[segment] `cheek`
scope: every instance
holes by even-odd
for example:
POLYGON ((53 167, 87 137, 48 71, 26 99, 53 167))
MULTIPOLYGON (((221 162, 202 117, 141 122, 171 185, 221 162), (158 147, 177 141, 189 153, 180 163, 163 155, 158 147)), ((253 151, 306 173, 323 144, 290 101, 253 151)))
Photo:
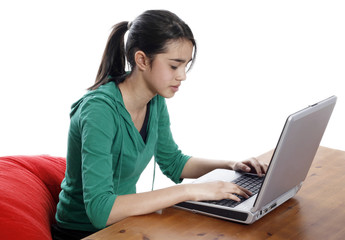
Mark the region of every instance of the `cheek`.
POLYGON ((153 78, 154 83, 160 85, 165 85, 170 82, 173 77, 173 74, 172 74, 170 69, 166 67, 162 66, 157 66, 157 67, 154 72, 152 76, 153 78))

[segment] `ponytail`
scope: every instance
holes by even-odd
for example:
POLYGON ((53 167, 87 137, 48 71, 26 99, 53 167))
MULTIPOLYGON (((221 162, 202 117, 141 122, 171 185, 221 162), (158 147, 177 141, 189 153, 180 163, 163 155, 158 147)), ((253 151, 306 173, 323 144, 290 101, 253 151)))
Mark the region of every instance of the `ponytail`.
POLYGON ((126 68, 126 63, 124 41, 124 36, 128 29, 129 22, 124 21, 115 25, 109 37, 104 51, 99 69, 97 74, 95 83, 87 90, 93 90, 98 88, 98 87, 111 81, 119 82, 123 81, 126 75, 125 66, 126 68))

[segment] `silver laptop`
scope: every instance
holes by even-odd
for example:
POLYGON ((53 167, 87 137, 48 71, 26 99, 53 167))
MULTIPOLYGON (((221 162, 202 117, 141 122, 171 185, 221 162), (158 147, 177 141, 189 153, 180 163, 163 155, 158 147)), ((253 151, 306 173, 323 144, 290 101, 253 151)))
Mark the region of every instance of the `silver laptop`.
POLYGON ((246 174, 224 169, 217 169, 197 179, 194 183, 199 183, 219 180, 223 181, 236 182, 240 179, 239 185, 247 184, 243 186, 247 188, 252 188, 253 195, 249 198, 239 202, 233 200, 227 199, 219 201, 188 201, 177 204, 176 207, 211 216, 247 224, 251 224, 265 215, 289 199, 296 195, 303 183, 306 177, 317 150, 331 115, 337 99, 336 95, 310 106, 289 116, 286 121, 265 176, 260 178, 256 175, 246 174))

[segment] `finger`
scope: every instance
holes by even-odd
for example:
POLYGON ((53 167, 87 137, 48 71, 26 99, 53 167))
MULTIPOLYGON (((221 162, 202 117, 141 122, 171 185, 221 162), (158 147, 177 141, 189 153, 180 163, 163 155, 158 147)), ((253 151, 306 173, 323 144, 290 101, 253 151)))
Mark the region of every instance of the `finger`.
POLYGON ((247 165, 246 164, 241 162, 242 163, 238 163, 238 166, 239 170, 240 170, 244 172, 250 172, 251 170, 251 168, 247 165))
POLYGON ((246 193, 242 191, 238 191, 236 194, 237 194, 236 196, 235 194, 235 193, 229 193, 228 199, 234 200, 238 202, 242 200, 237 196, 237 195, 243 196, 243 197, 248 198, 250 197, 246 194, 246 193))
POLYGON ((241 199, 235 195, 230 193, 229 194, 227 198, 238 202, 242 200, 241 199))
POLYGON ((236 193, 244 197, 249 198, 249 196, 253 195, 252 194, 252 192, 251 192, 247 189, 240 186, 238 186, 239 192, 236 193))
POLYGON ((256 174, 260 176, 261 177, 263 173, 261 164, 260 163, 256 158, 252 158, 250 162, 252 166, 255 170, 256 174))
POLYGON ((235 184, 235 188, 233 189, 231 193, 234 194, 236 194, 242 196, 246 198, 250 198, 248 197, 252 195, 252 193, 250 191, 240 186, 235 184))
POLYGON ((231 183, 231 188, 229 188, 228 197, 230 199, 237 201, 241 201, 240 199, 237 195, 241 196, 245 198, 249 198, 252 194, 250 191, 245 188, 242 187, 236 184, 231 183))
POLYGON ((265 175, 266 173, 268 168, 268 164, 264 163, 262 165, 262 170, 265 175))
POLYGON ((261 174, 257 173, 259 176, 264 176, 262 175, 266 174, 268 166, 267 164, 261 162, 257 162, 259 163, 259 166, 261 174))

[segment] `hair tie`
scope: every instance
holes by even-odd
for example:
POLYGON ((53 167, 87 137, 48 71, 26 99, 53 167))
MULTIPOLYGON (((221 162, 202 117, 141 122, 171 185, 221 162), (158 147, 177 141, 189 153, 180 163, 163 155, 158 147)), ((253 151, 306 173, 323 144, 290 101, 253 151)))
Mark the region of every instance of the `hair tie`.
POLYGON ((133 23, 129 21, 127 25, 127 29, 129 30, 132 24, 133 23))

